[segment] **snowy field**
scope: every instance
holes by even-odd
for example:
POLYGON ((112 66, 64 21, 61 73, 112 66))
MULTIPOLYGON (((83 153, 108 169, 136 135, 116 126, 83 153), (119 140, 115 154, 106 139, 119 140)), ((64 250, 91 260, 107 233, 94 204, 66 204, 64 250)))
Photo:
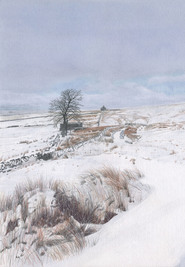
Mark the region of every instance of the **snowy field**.
MULTIPOLYGON (((139 180, 130 185, 130 193, 135 201, 129 201, 126 211, 116 211, 117 215, 107 222, 101 224, 100 229, 86 238, 86 245, 79 251, 61 261, 54 261, 44 256, 36 266, 57 267, 83 267, 110 267, 114 266, 119 267, 168 267, 185 266, 185 103, 173 105, 132 109, 108 110, 104 112, 94 111, 83 112, 82 119, 84 127, 83 131, 71 132, 67 138, 58 137, 58 129, 53 127, 49 114, 29 114, 10 116, 0 116, 0 162, 1 166, 7 162, 21 157, 52 151, 54 157, 48 161, 36 158, 9 169, 5 169, 0 174, 0 195, 3 199, 7 195, 12 196, 17 184, 22 184, 27 180, 35 181, 39 179, 46 181, 52 181, 57 180, 71 187, 83 188, 82 183, 82 177, 90 171, 99 170, 103 168, 114 168, 120 172, 128 169, 134 172, 138 170, 144 175, 139 180), (135 185, 139 186, 139 191, 133 189, 135 185)), ((29 262, 19 262, 15 264, 8 259, 11 254, 12 244, 3 251, 3 227, 0 228, 0 249, 5 255, 1 266, 27 266, 29 262)), ((1 211, 1 225, 6 223, 3 215, 5 211, 1 211)))

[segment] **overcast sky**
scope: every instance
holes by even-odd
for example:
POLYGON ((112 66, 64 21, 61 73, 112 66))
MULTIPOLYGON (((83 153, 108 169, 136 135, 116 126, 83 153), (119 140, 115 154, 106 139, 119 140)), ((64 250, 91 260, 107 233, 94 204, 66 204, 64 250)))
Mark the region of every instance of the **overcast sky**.
POLYGON ((185 101, 185 0, 179 0, 90 0, 21 0, 0 0, 0 106, 5 108, 11 105, 37 107, 47 109, 49 101, 58 96, 61 91, 70 88, 81 89, 84 96, 84 109, 100 108, 103 104, 109 108, 119 108, 127 106, 162 104, 185 101))

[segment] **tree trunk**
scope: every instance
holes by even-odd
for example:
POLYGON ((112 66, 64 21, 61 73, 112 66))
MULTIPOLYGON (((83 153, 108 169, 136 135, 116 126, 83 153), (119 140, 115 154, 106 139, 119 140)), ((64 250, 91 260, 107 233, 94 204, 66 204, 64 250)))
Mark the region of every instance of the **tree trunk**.
POLYGON ((67 122, 65 115, 63 118, 63 126, 64 126, 62 131, 62 135, 63 137, 67 136, 68 120, 67 122))
POLYGON ((65 130, 66 129, 62 128, 62 137, 65 137, 65 130))
POLYGON ((65 132, 65 136, 67 136, 67 131, 68 125, 67 120, 64 125, 65 132))

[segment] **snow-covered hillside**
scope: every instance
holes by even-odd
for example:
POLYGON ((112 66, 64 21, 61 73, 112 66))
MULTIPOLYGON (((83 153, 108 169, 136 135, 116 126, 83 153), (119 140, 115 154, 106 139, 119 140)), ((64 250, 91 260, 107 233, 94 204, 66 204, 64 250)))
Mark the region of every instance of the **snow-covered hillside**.
MULTIPOLYGON (((83 112, 82 117, 84 129, 80 131, 71 132, 67 138, 62 138, 58 133, 58 129, 53 127, 49 114, 17 115, 15 117, 1 116, 0 135, 1 140, 0 149, 1 170, 0 177, 0 196, 4 197, 8 194, 12 195, 17 184, 23 184, 28 180, 34 181, 38 179, 50 181, 58 180, 72 188, 74 186, 80 190, 82 186, 82 178, 86 177, 87 173, 109 167, 114 168, 121 172, 128 169, 134 172, 138 169, 144 176, 131 185, 130 193, 135 201, 129 201, 127 212, 114 210, 117 215, 107 222, 102 224, 100 229, 86 238, 86 244, 78 254, 72 255, 59 262, 53 261, 43 255, 44 266, 84 267, 88 266, 95 267, 121 266, 128 267, 142 266, 147 267, 185 266, 185 157, 185 104, 165 106, 136 108, 138 109, 108 110, 101 113, 99 111, 83 112), (33 157, 29 160, 13 167, 5 168, 6 162, 26 156, 34 155, 52 152, 52 158, 48 160, 39 160, 37 156, 33 157), (133 191, 139 185, 139 191, 133 191)), ((27 266, 28 263, 19 262, 20 266, 27 266)), ((3 231, 1 231, 0 241, 3 242, 3 231)), ((4 258, 3 266, 6 266, 6 259, 4 258)), ((7 260, 7 266, 11 263, 7 260)), ((9 253, 7 249, 7 258, 9 253)))

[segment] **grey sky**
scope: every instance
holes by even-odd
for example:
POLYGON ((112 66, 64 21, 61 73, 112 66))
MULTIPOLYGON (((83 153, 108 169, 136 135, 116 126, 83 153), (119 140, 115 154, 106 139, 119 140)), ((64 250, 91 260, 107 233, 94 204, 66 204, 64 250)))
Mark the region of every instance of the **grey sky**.
POLYGON ((46 108, 50 100, 58 95, 61 90, 72 88, 82 89, 84 96, 84 108, 98 108, 103 104, 112 107, 118 107, 167 103, 185 101, 185 1, 181 0, 170 1, 146 0, 124 0, 120 1, 112 0, 105 1, 55 0, 0 0, 0 92, 1 96, 0 105, 14 105, 29 104, 46 108))

